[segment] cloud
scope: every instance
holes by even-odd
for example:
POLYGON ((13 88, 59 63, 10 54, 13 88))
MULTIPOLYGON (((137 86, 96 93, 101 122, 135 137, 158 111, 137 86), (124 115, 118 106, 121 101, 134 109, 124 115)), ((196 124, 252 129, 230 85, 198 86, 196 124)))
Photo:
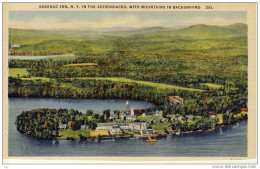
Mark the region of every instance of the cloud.
POLYGON ((137 17, 131 16, 127 17, 117 17, 111 18, 107 17, 101 20, 102 21, 92 20, 81 20, 63 19, 51 17, 44 18, 42 17, 36 17, 27 22, 17 21, 13 21, 9 23, 9 28, 27 29, 46 30, 81 30, 101 28, 125 27, 132 27, 136 28, 143 27, 148 27, 157 26, 161 24, 162 23, 161 21, 149 19, 150 20, 143 20, 137 17))

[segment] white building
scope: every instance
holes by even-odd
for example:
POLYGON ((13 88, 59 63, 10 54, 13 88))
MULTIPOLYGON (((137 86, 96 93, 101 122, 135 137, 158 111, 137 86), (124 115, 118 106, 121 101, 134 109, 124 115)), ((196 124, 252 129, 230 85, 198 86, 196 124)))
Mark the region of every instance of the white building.
POLYGON ((81 129, 89 129, 89 126, 87 125, 81 125, 81 129))
POLYGON ((140 132, 142 136, 150 136, 155 134, 155 131, 153 129, 150 129, 146 130, 141 130, 140 132))
POLYGON ((192 115, 188 115, 184 116, 189 119, 187 120, 191 120, 195 117, 192 115))
POLYGON ((16 44, 12 45, 11 44, 11 48, 20 48, 20 45, 16 44))
POLYGON ((121 128, 117 125, 113 126, 112 126, 109 131, 111 135, 122 134, 123 134, 123 132, 121 128))
POLYGON ((96 130, 109 130, 114 126, 118 126, 120 129, 125 130, 146 130, 147 128, 147 123, 145 122, 133 122, 131 123, 97 123, 97 127, 96 130))
POLYGON ((59 129, 67 129, 67 124, 61 124, 63 125, 59 125, 59 129))
POLYGON ((127 117, 126 115, 126 120, 136 120, 138 118, 134 115, 128 115, 127 117))
POLYGON ((114 120, 118 118, 117 115, 118 114, 111 114, 109 118, 110 119, 114 120))
POLYGON ((145 112, 142 114, 144 118, 145 117, 158 116, 162 116, 163 115, 163 111, 161 110, 155 110, 157 111, 149 112, 145 112))
POLYGON ((129 114, 130 112, 130 106, 128 101, 126 101, 126 114, 129 114))
POLYGON ((131 115, 134 116, 135 114, 134 113, 134 109, 131 109, 131 115))

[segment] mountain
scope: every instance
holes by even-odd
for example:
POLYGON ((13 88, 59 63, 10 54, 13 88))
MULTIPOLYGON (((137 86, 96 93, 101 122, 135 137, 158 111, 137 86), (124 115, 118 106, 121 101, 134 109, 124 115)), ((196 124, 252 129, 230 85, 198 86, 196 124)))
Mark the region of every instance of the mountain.
POLYGON ((227 51, 231 51, 230 54, 234 55, 238 53, 242 55, 247 55, 247 25, 243 24, 235 24, 227 26, 197 25, 193 25, 185 28, 179 29, 159 27, 144 28, 135 30, 115 31, 110 32, 104 31, 94 31, 96 32, 88 31, 47 31, 27 30, 9 29, 9 44, 20 44, 21 46, 18 53, 24 53, 28 55, 33 52, 39 53, 42 51, 55 51, 59 53, 69 53, 71 52, 75 54, 94 53, 98 53, 120 51, 150 53, 169 53, 188 54, 214 56, 217 54, 221 56, 228 56, 227 51))

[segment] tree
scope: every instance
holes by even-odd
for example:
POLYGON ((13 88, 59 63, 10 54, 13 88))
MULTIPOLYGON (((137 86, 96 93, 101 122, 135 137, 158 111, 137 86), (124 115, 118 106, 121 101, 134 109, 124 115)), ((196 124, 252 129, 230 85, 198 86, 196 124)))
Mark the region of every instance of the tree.
POLYGON ((92 116, 93 112, 93 110, 87 110, 86 115, 88 116, 92 116))
POLYGON ((110 115, 110 110, 108 109, 103 111, 103 116, 104 114, 105 119, 109 119, 110 115))

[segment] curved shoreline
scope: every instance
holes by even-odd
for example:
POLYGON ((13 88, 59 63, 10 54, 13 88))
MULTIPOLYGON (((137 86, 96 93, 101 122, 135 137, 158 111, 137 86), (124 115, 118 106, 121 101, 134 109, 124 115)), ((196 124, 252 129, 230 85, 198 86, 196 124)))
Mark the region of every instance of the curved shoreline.
MULTIPOLYGON (((234 125, 235 124, 237 123, 231 123, 233 124, 229 124, 227 125, 223 124, 219 125, 214 128, 213 128, 206 130, 202 130, 190 131, 180 132, 180 135, 183 134, 181 135, 186 134, 184 135, 189 134, 198 133, 212 131, 222 128, 234 125)), ((177 132, 169 132, 169 134, 174 134, 178 135, 175 133, 179 133, 177 132)), ((238 122, 243 121, 248 119, 246 118, 247 119, 243 119, 236 121, 238 122)))
MULTIPOLYGON (((143 136, 139 134, 132 134, 134 135, 117 136, 102 137, 98 138, 87 138, 84 140, 106 140, 113 139, 130 138, 148 138, 148 136, 143 136)), ((180 135, 184 135, 198 133, 213 131, 218 129, 234 125, 237 123, 231 123, 233 124, 226 125, 222 124, 217 127, 206 130, 202 130, 190 131, 180 132, 180 135)), ((166 136, 170 134, 174 135, 177 135, 176 132, 171 132, 173 133, 158 134, 150 135, 150 137, 155 138, 161 138, 168 137, 166 136)), ((57 140, 83 140, 81 139, 76 139, 78 138, 70 139, 66 138, 68 137, 57 137, 56 141, 57 140)), ((243 119, 238 121, 237 122, 243 121, 248 119, 243 119)))

